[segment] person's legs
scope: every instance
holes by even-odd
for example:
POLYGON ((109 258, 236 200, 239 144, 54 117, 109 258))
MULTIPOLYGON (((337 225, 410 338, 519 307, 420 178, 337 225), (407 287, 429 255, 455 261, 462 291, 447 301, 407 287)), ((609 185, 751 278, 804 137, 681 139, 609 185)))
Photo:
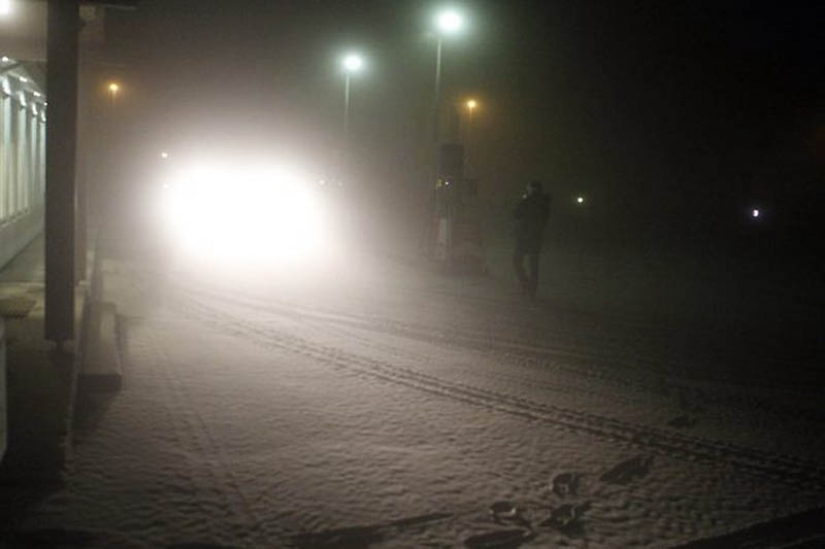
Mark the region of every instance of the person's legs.
POLYGON ((513 255, 512 262, 514 270, 518 279, 521 290, 525 292, 529 292, 529 280, 524 268, 524 259, 526 254, 521 246, 517 245, 513 255))
POLYGON ((531 296, 535 296, 538 290, 539 270, 539 262, 540 254, 537 252, 528 253, 529 273, 529 284, 528 291, 531 296))

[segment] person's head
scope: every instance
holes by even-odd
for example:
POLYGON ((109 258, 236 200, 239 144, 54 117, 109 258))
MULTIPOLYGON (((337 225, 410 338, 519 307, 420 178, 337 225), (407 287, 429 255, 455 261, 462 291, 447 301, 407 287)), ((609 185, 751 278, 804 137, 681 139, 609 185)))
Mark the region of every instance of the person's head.
POLYGON ((543 186, 541 181, 537 180, 533 180, 528 183, 527 188, 527 195, 537 194, 541 194, 543 191, 543 186))

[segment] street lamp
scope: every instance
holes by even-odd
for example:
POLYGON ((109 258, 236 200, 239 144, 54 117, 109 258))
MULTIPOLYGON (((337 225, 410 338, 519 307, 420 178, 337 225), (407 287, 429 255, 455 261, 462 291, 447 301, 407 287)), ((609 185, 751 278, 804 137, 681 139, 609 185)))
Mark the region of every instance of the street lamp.
POLYGON ((348 136, 349 130, 349 115, 350 93, 350 79, 351 75, 360 71, 363 67, 364 63, 363 59, 359 54, 351 53, 344 56, 342 63, 345 74, 344 118, 344 137, 348 136))
POLYGON ((440 92, 442 48, 442 42, 444 37, 456 34, 463 28, 464 20, 460 13, 449 8, 438 13, 435 20, 437 41, 436 58, 434 113, 433 140, 437 145, 439 141, 439 131, 440 92))
POLYGON ((112 107, 116 106, 115 105, 117 96, 120 90, 120 85, 116 82, 111 82, 108 86, 108 90, 112 107))

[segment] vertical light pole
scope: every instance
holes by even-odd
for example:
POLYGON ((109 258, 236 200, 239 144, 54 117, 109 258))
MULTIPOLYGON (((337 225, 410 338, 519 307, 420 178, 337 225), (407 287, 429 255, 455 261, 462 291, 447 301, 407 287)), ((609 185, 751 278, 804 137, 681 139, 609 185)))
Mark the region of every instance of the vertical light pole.
MULTIPOLYGON (((444 9, 436 14, 434 18, 436 38, 436 57, 433 110, 432 119, 433 124, 432 133, 432 139, 433 145, 431 170, 429 183, 432 187, 432 198, 431 213, 436 219, 439 215, 438 181, 440 176, 441 153, 440 148, 440 126, 442 54, 443 39, 460 31, 464 22, 462 17, 457 11, 450 9, 444 9)), ((428 219, 424 233, 426 237, 426 249, 429 254, 434 255, 441 244, 437 241, 440 237, 439 229, 434 229, 428 219)), ((445 243, 443 249, 449 249, 449 243, 445 243)))
POLYGON ((471 142, 472 128, 473 114, 478 105, 478 103, 473 99, 469 99, 465 104, 467 111, 467 123, 465 133, 465 152, 464 157, 468 175, 470 171, 470 154, 471 142))
POLYGON ((456 34, 463 27, 464 21, 462 16, 456 10, 445 10, 438 13, 435 20, 436 24, 437 43, 436 56, 435 83, 433 125, 433 140, 437 147, 439 142, 440 130, 440 123, 441 85, 442 43, 444 37, 456 34))
POLYGON ((360 55, 353 53, 345 55, 343 60, 344 70, 344 139, 347 139, 349 135, 349 85, 350 77, 364 67, 364 60, 360 55))
POLYGON ((350 165, 351 161, 349 148, 350 104, 350 94, 351 76, 356 73, 362 70, 364 63, 363 57, 356 53, 348 53, 341 60, 342 67, 345 75, 344 96, 343 129, 341 141, 341 148, 336 162, 338 175, 339 178, 347 179, 350 174, 350 165))
POLYGON ((345 74, 344 105, 344 113, 343 124, 344 140, 348 139, 349 131, 349 117, 350 95, 350 81, 351 75, 360 71, 363 67, 364 62, 362 57, 354 53, 350 53, 345 56, 342 62, 345 74))

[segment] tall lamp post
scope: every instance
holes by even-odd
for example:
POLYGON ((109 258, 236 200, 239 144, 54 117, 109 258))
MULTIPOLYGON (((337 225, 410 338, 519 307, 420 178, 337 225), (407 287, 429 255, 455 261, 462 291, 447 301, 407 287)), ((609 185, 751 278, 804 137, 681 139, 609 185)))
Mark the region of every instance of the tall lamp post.
POLYGON ((443 37, 453 35, 462 29, 464 22, 463 18, 460 13, 454 10, 445 10, 438 13, 435 20, 437 40, 435 77, 434 110, 433 140, 436 145, 439 143, 440 130, 439 126, 441 95, 441 79, 442 47, 443 37))
POLYGON ((349 134, 349 117, 350 95, 350 81, 351 75, 360 71, 363 67, 364 63, 363 59, 360 55, 353 53, 349 53, 343 59, 342 64, 344 69, 345 75, 344 104, 344 111, 343 124, 344 138, 347 139, 349 134))
MULTIPOLYGON (((432 132, 433 152, 430 177, 430 185, 432 185, 432 216, 439 218, 438 180, 441 174, 439 169, 441 152, 439 148, 440 140, 440 123, 442 56, 443 39, 457 33, 463 28, 464 20, 460 13, 451 9, 444 9, 436 14, 434 19, 436 39, 436 59, 434 89, 434 98, 432 119, 433 125, 432 132)), ((438 255, 438 250, 449 250, 449 236, 443 243, 441 225, 434 229, 430 222, 425 225, 426 245, 427 252, 434 256, 438 255)), ((438 223, 447 223, 445 219, 441 219, 438 223)))
POLYGON ((472 124, 474 112, 478 105, 477 101, 470 99, 466 101, 465 105, 467 109, 467 121, 464 139, 465 141, 465 155, 464 153, 465 165, 469 174, 470 169, 470 156, 469 151, 471 147, 472 124))

